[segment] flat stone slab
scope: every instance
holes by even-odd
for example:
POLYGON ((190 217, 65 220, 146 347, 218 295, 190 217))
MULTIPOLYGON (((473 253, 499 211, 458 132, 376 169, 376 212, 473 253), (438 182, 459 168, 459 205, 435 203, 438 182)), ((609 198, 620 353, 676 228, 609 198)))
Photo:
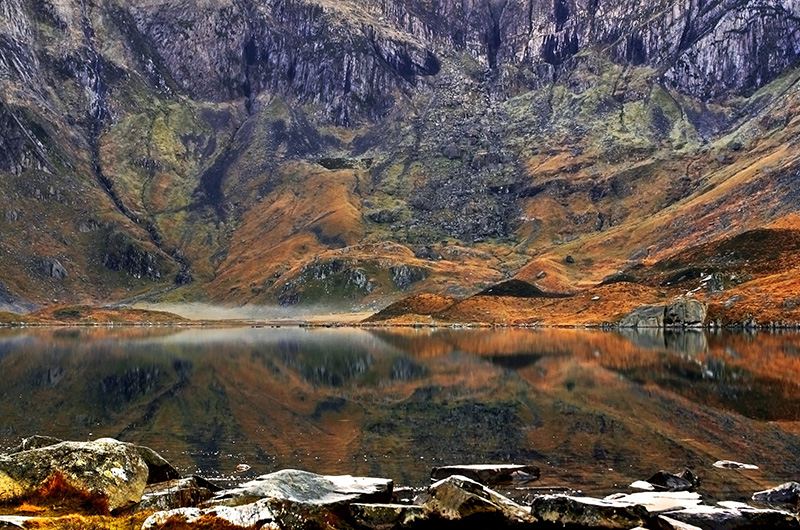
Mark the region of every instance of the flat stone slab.
POLYGON ((454 475, 464 476, 485 485, 492 486, 513 484, 518 485, 527 484, 538 480, 540 476, 540 470, 537 466, 509 464, 477 464, 475 465, 460 465, 437 467, 432 470, 431 477, 433 481, 438 481, 454 475))
POLYGON ((639 492, 630 494, 616 494, 608 496, 603 500, 621 503, 644 506, 650 512, 660 512, 671 510, 695 507, 701 504, 701 499, 699 494, 695 492, 639 492))
POLYGON ((800 523, 794 514, 777 510, 761 509, 751 507, 741 503, 724 502, 717 506, 707 506, 703 505, 676 511, 670 511, 663 513, 665 517, 698 527, 702 530, 730 530, 760 528, 768 528, 778 530, 791 530, 800 529, 800 523))
POLYGON ((364 477, 354 477, 349 475, 335 476, 320 475, 305 471, 288 469, 260 476, 235 488, 218 492, 207 504, 219 506, 237 506, 254 502, 260 499, 282 500, 295 503, 320 506, 356 502, 390 502, 392 494, 393 481, 389 479, 364 477))
POLYGON ((716 461, 713 465, 714 467, 722 469, 747 470, 755 470, 759 469, 758 466, 752 464, 742 463, 737 462, 728 460, 722 460, 716 461))
POLYGON ((243 528, 252 528, 277 530, 281 528, 275 520, 273 513, 264 501, 236 507, 220 506, 209 508, 198 508, 194 507, 180 508, 156 513, 147 518, 142 525, 142 530, 148 530, 162 528, 170 519, 181 521, 186 525, 196 524, 203 528, 213 528, 216 522, 220 528, 232 525, 243 528))

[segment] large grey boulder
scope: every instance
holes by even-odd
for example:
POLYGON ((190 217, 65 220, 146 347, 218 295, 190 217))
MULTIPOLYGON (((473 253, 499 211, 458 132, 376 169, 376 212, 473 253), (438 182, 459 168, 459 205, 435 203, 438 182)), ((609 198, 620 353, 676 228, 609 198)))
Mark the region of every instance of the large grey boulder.
MULTIPOLYGON (((181 478, 181 474, 170 463, 154 450, 148 447, 129 443, 130 442, 119 442, 135 449, 145 462, 148 467, 148 479, 147 484, 152 484, 179 479, 181 478)), ((22 440, 20 444, 11 451, 11 454, 28 450, 41 448, 55 445, 64 441, 60 439, 48 436, 37 435, 33 435, 22 440)))
POLYGON ((217 506, 238 506, 251 503, 261 499, 274 499, 296 503, 322 506, 358 502, 387 502, 391 500, 393 484, 391 479, 345 476, 324 476, 305 471, 288 469, 261 476, 236 488, 220 491, 207 504, 217 506))
POLYGON ((666 307, 664 318, 664 322, 665 326, 702 326, 706 318, 706 306, 697 300, 691 299, 681 299, 672 303, 666 307))
POLYGON ((0 458, 0 501, 8 501, 34 495, 48 482, 63 480, 66 487, 84 491, 106 502, 110 512, 138 503, 146 485, 149 471, 145 462, 133 446, 108 438, 88 442, 65 442, 15 453, 0 458))
POLYGON ((618 323, 621 328, 653 328, 676 327, 698 327, 704 324, 706 317, 706 305, 696 300, 687 298, 677 300, 668 305, 644 306, 637 308, 626 316, 618 323))
POLYGON ((636 309, 622 319, 618 326, 625 328, 664 328, 664 306, 643 306, 636 309))

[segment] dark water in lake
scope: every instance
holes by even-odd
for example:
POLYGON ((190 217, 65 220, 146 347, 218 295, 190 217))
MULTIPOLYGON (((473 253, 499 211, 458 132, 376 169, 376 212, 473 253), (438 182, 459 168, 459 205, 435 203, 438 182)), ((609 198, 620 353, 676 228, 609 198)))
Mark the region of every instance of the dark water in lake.
POLYGON ((311 329, 285 328, 128 328, 0 329, 0 448, 11 448, 24 436, 39 434, 78 440, 110 436, 151 446, 183 470, 222 480, 238 480, 289 467, 324 473, 374 475, 392 478, 402 485, 423 485, 432 466, 465 463, 531 463, 542 467, 542 486, 570 486, 595 495, 619 491, 661 469, 677 472, 687 466, 703 479, 703 491, 717 498, 744 499, 757 490, 800 478, 800 336, 793 334, 623 334, 584 330, 311 329), (718 470, 711 465, 722 458, 758 465, 757 471, 718 470), (252 466, 245 474, 234 472, 240 462, 252 466))

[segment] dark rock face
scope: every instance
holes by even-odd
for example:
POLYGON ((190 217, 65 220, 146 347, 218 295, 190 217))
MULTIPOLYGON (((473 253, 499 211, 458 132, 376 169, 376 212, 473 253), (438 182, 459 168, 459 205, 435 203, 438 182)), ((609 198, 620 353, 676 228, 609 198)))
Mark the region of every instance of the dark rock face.
POLYGON ((46 275, 56 280, 60 281, 65 279, 68 275, 66 268, 62 265, 60 261, 56 259, 45 259, 42 263, 43 270, 46 275))
MULTIPOLYGON (((366 0, 362 2, 305 0, 114 1, 6 0, 0 13, 0 194, 8 223, 45 220, 63 229, 53 254, 69 266, 69 283, 93 273, 122 284, 131 278, 92 268, 96 262, 134 278, 175 287, 214 281, 245 215, 274 203, 280 165, 297 162, 357 174, 353 218, 372 238, 391 238, 418 249, 452 238, 459 244, 489 243, 516 249, 521 227, 535 219, 527 204, 540 194, 565 206, 565 225, 575 225, 575 233, 602 230, 627 218, 632 212, 611 213, 605 201, 635 194, 636 170, 585 185, 574 183, 570 174, 584 172, 586 161, 559 169, 559 176, 531 183, 529 161, 563 149, 578 158, 586 147, 566 144, 603 139, 598 151, 602 164, 625 162, 631 137, 593 136, 609 116, 634 112, 623 120, 648 124, 631 160, 658 147, 679 149, 699 137, 712 140, 772 100, 771 92, 749 107, 739 102, 800 63, 800 7, 796 0, 721 0, 717 2, 557 0, 366 0), (77 245, 66 236, 73 228, 85 235, 102 226, 114 227, 108 238, 81 238, 77 245), (573 193, 592 200, 591 212, 569 212, 573 193), (91 256, 90 260, 69 259, 72 253, 91 256)), ((319 299, 284 279, 269 294, 285 306, 319 299)), ((351 264, 337 281, 355 286, 353 298, 369 298, 374 284, 351 264)), ((354 241, 341 236, 348 230, 335 223, 333 230, 316 233, 324 249, 342 248, 354 241)), ((424 273, 391 272, 398 290, 415 289, 429 277, 424 273)), ((698 188, 697 179, 685 174, 665 200, 674 204, 698 188)), ((270 290, 265 274, 232 294, 270 290)), ((792 116, 767 116, 764 128, 786 126, 792 116)), ((303 275, 312 255, 286 268, 303 275)), ((65 280, 63 267, 50 267, 52 278, 65 280)), ((790 167, 778 177, 795 186, 790 167)))
POLYGON ((236 2, 229 5, 208 5, 201 9, 191 6, 162 4, 155 9, 145 6, 131 6, 130 13, 139 32, 149 40, 178 84, 193 97, 218 101, 227 99, 248 98, 265 91, 287 95, 302 104, 315 102, 324 104, 327 117, 337 124, 348 125, 365 118, 375 120, 385 115, 394 103, 393 92, 412 87, 417 76, 434 75, 439 71, 439 61, 432 52, 408 42, 380 34, 380 29, 350 18, 349 7, 324 6, 311 2, 293 0, 288 2, 236 2), (198 48, 197 43, 213 41, 215 46, 198 48))
POLYGON ((111 234, 108 238, 103 263, 109 270, 123 271, 135 278, 147 278, 151 280, 158 280, 162 275, 166 267, 163 258, 153 251, 147 250, 139 243, 123 232, 118 231, 111 234))

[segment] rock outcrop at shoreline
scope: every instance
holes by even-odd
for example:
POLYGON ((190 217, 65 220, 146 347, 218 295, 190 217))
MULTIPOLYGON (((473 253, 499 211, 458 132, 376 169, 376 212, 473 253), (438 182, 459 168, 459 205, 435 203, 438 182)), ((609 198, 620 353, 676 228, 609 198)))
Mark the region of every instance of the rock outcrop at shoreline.
MULTIPOLYGON (((140 447, 108 438, 89 442, 62 442, 42 437, 26 440, 21 446, 24 450, 0 457, 0 491, 6 511, 13 510, 15 500, 48 503, 50 499, 26 495, 57 474, 61 474, 73 493, 87 491, 104 500, 111 511, 128 508, 127 513, 150 513, 141 528, 147 530, 226 528, 257 529, 373 530, 447 528, 556 528, 681 530, 686 529, 800 529, 797 514, 782 510, 759 508, 736 502, 720 502, 715 505, 704 505, 698 493, 683 491, 619 493, 601 499, 574 494, 553 494, 542 487, 525 494, 524 501, 516 500, 464 475, 452 474, 458 467, 433 469, 432 477, 447 475, 411 497, 394 494, 391 479, 346 476, 325 476, 298 470, 282 470, 222 491, 201 477, 168 480, 145 488, 148 475, 153 476, 154 464, 164 460, 152 450, 144 448, 151 458, 141 458, 140 447)), ((497 465, 460 466, 468 474, 476 474, 488 481, 515 486, 508 491, 519 494, 519 485, 538 479, 539 470, 533 466, 497 465)), ((791 483, 769 491, 754 494, 756 500, 784 502, 796 500, 796 485, 791 483)), ((0 525, 17 525, 16 517, 0 515, 0 525)), ((652 480, 668 473, 661 471, 652 480)))
POLYGON ((626 316, 620 321, 619 326, 625 328, 701 327, 705 324, 707 308, 703 303, 692 299, 679 299, 667 305, 645 306, 638 308, 626 316))

